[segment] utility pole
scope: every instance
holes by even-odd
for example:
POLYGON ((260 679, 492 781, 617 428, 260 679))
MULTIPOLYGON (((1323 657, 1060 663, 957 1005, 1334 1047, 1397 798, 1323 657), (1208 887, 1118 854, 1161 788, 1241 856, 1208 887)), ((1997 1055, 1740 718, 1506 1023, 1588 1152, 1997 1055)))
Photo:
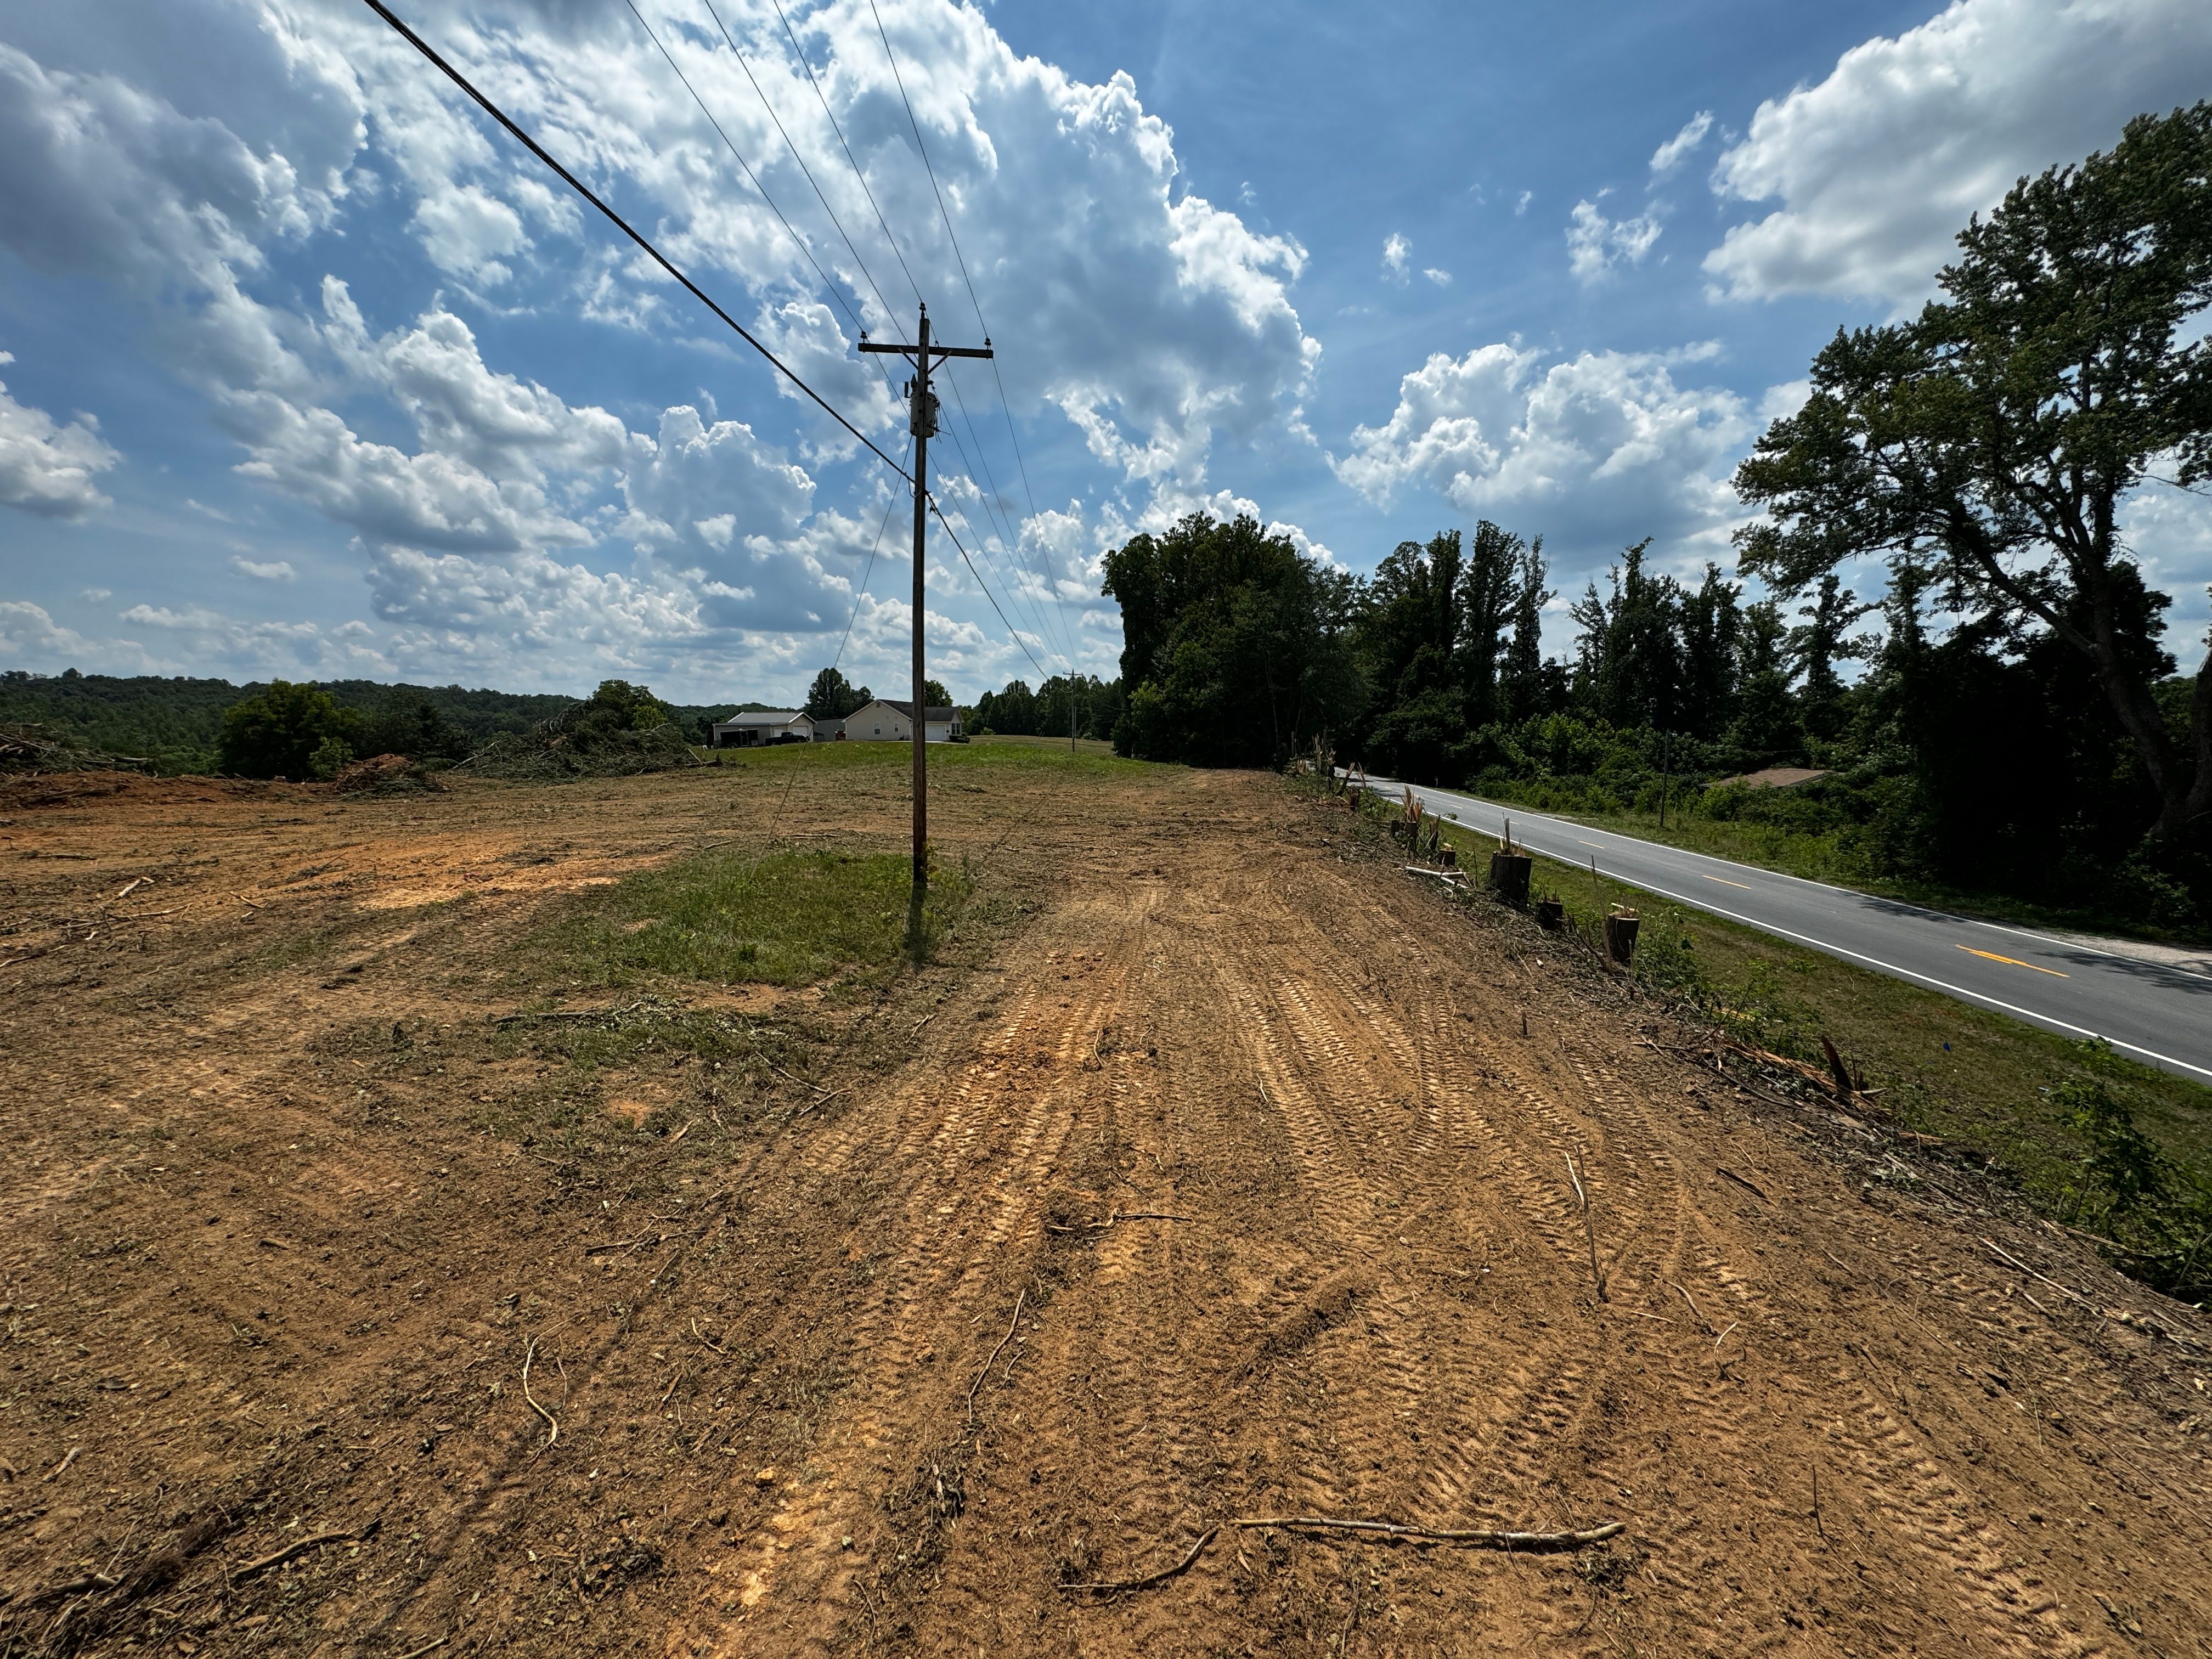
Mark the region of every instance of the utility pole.
POLYGON ((956 356, 988 359, 994 356, 988 341, 982 348, 933 346, 927 307, 920 307, 918 342, 914 344, 874 343, 863 335, 859 348, 862 353, 896 354, 907 357, 916 371, 908 382, 909 427, 915 440, 913 551, 912 870, 908 924, 909 948, 920 949, 927 878, 926 732, 927 708, 925 653, 925 542, 928 500, 927 440, 936 433, 938 403, 930 388, 933 362, 956 356))

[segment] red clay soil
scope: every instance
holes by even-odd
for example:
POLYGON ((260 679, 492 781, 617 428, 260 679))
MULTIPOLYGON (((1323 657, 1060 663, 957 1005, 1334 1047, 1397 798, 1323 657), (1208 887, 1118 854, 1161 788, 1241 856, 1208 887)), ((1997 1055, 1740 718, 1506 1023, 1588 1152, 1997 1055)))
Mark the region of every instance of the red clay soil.
MULTIPOLYGON (((1773 1109, 1647 1044, 1660 1017, 1493 907, 1467 913, 1402 874, 1336 813, 1261 777, 1159 771, 1079 783, 1031 771, 941 798, 941 848, 976 859, 975 909, 941 964, 882 986, 788 995, 659 986, 660 998, 722 1009, 744 1061, 658 1033, 581 1072, 562 1022, 499 1019, 568 982, 531 955, 531 931, 593 885, 766 824, 842 844, 895 846, 902 799, 891 774, 805 778, 783 806, 730 772, 345 802, 311 788, 183 784, 0 793, 3 1203, 0 1206, 0 1654, 2212 1654, 2207 1324, 1954 1179, 1913 1178, 1832 1111, 1773 1109), (1548 1554, 1239 1522, 1272 1516, 1616 1536, 1548 1554)), ((580 988, 570 1010, 635 1005, 635 994, 580 988)))

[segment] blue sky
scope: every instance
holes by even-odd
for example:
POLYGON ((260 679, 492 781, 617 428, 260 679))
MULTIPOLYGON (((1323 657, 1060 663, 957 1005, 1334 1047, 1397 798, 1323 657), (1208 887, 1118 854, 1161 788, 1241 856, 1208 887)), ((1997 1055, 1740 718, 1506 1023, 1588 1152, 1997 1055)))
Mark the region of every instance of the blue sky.
MULTIPOLYGON (((910 329, 916 288, 950 338, 993 331, 1001 377, 965 368, 933 461, 975 572, 939 537, 930 550, 932 668, 963 695, 1066 665, 1113 673, 1120 631, 1096 576, 1104 550, 1185 512, 1249 510, 1358 571, 1400 541, 1488 517, 1546 542, 1564 596, 1637 538, 1686 573, 1719 558, 1742 514, 1726 478, 1832 331, 1916 307, 1959 225, 2022 174, 2110 144, 2128 117, 2212 90, 2212 10, 2179 0, 1962 0, 1956 5, 1398 6, 877 2, 959 243, 956 258, 867 0, 783 5, 805 65, 770 1, 672 0, 637 6, 806 246, 781 226, 624 0, 415 1, 398 8, 888 449, 903 453, 903 419, 853 343, 860 327, 910 329)), ((354 0, 120 0, 99 7, 0 7, 0 665, 39 669, 370 678, 577 691, 617 674, 689 701, 789 697, 832 658, 883 690, 902 682, 911 567, 885 469, 778 385, 763 363, 632 253, 354 0)), ((2173 607, 2176 653, 2200 656, 2212 546, 2206 503, 2154 489, 2130 513, 2131 543, 2173 607)))

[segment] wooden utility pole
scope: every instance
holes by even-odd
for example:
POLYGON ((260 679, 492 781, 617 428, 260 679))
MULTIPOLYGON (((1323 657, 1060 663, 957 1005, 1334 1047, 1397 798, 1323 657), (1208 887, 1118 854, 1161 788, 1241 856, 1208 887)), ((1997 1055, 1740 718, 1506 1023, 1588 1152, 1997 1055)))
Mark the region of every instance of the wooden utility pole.
POLYGON ((925 653, 925 542, 928 501, 927 440, 937 432, 937 400, 930 390, 933 362, 952 357, 990 358, 994 355, 988 342, 981 349, 933 346, 925 303, 920 308, 918 342, 914 344, 874 343, 862 337, 860 352, 896 354, 907 357, 915 371, 908 386, 910 431, 915 438, 913 552, 912 869, 908 923, 908 945, 919 947, 927 879, 926 734, 927 709, 925 653))

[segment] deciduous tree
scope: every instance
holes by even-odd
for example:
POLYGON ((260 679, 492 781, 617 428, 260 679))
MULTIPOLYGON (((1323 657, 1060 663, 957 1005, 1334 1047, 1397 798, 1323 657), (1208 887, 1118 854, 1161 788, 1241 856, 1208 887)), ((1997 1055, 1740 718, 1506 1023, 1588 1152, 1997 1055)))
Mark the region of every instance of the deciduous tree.
POLYGON ((1840 332, 1814 361, 1807 404, 1771 427, 1736 473, 1737 491, 1771 516, 1739 537, 1743 565, 1788 596, 1802 592, 1844 562, 1873 555, 1938 584, 1946 609, 2006 632, 2038 624, 2085 659, 2160 798, 2151 836, 2171 851, 2212 841, 2212 674, 2197 674, 2185 738, 2177 743, 2154 692, 2143 607, 2129 603, 2133 562, 2118 531, 2124 501, 2140 487, 2193 486, 2212 477, 2212 355, 2196 321, 2212 299, 2212 103, 2136 118, 2112 150, 2020 182, 1996 210, 1960 233, 1961 258, 1939 275, 1943 295, 1908 323, 1840 332))

